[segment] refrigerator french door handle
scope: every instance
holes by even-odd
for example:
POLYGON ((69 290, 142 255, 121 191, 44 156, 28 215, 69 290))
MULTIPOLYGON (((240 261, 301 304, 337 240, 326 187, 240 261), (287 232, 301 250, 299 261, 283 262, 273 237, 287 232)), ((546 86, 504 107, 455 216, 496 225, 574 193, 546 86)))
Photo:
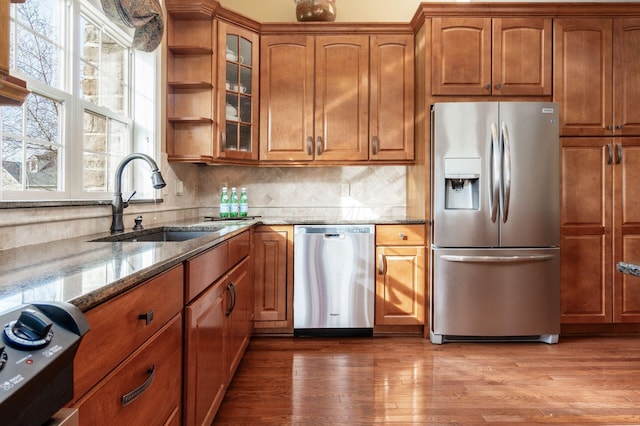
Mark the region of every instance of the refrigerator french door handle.
POLYGON ((503 223, 507 222, 509 210, 511 186, 511 165, 510 144, 510 140, 507 125, 503 121, 502 126, 503 154, 503 166, 502 170, 503 184, 502 211, 501 211, 503 223))
POLYGON ((504 256, 484 256, 462 255, 442 255, 440 259, 451 262, 472 263, 527 263, 540 262, 554 259, 554 255, 538 255, 504 256))
POLYGON ((491 177, 490 181, 491 185, 490 192, 490 202, 491 220, 494 224, 497 218, 498 206, 500 194, 500 169, 501 167, 499 153, 500 155, 498 132, 496 123, 491 123, 491 177))

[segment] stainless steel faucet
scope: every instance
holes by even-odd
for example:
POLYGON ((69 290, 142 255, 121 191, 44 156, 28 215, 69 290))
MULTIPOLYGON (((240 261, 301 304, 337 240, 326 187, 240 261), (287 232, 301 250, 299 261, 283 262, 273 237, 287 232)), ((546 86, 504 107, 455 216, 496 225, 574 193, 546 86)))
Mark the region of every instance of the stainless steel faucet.
POLYGON ((152 170, 152 180, 153 188, 158 189, 165 187, 166 184, 157 165, 153 159, 147 155, 142 153, 133 153, 123 158, 116 170, 115 185, 112 206, 112 215, 111 234, 119 233, 124 231, 123 214, 124 208, 128 207, 128 202, 131 197, 126 201, 123 201, 121 189, 122 185, 122 176, 125 166, 131 161, 135 159, 141 159, 146 161, 150 166, 152 170))

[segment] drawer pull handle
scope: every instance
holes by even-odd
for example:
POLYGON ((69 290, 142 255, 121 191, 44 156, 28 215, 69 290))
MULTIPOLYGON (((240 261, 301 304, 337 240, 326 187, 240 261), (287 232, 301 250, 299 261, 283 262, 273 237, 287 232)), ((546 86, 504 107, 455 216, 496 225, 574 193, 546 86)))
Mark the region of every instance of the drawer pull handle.
POLYGON ((152 383, 154 379, 155 375, 155 366, 153 366, 147 370, 148 377, 142 384, 135 389, 128 393, 124 394, 121 398, 121 402, 122 406, 125 406, 132 402, 136 399, 143 393, 147 390, 147 389, 152 383))
POLYGON ((225 312, 225 316, 229 317, 233 311, 235 307, 236 303, 236 291, 235 286, 233 282, 230 282, 226 289, 229 293, 230 299, 229 307, 226 313, 225 312))
POLYGON ((150 325, 154 318, 154 311, 151 309, 145 313, 141 314, 138 315, 138 319, 141 320, 145 320, 146 325, 150 325))
POLYGON ((403 233, 399 233, 398 235, 401 240, 406 240, 408 239, 407 235, 406 235, 403 233))

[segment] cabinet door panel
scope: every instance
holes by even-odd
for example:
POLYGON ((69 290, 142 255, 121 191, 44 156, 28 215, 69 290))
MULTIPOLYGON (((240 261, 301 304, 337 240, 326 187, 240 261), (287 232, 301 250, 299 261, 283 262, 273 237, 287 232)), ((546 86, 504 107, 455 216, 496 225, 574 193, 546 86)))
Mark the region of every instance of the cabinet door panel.
POLYGON ((433 54, 432 75, 432 95, 489 95, 491 91, 491 18, 436 18, 432 19, 432 49, 433 54))
POLYGON ((192 425, 211 424, 217 410, 223 399, 226 386, 226 370, 224 366, 225 318, 224 293, 227 282, 224 278, 205 292, 185 308, 185 350, 184 389, 185 425, 192 425))
POLYGON ((554 21, 554 100, 560 104, 560 134, 570 136, 599 136, 612 134, 612 20, 595 18, 562 18, 554 21))
POLYGON ((615 87, 614 102, 614 122, 616 135, 640 135, 640 108, 638 108, 638 100, 640 96, 640 18, 628 18, 615 21, 614 34, 614 83, 615 87))
POLYGON ((228 344, 226 352, 227 360, 227 381, 230 382, 242 358, 252 332, 253 316, 253 284, 250 266, 250 258, 246 258, 229 273, 228 280, 231 289, 226 293, 230 298, 230 302, 226 305, 231 307, 230 314, 227 319, 228 344))
POLYGON ((316 41, 315 139, 314 144, 316 160, 334 161, 368 160, 369 80, 369 36, 317 36, 316 41))
POLYGON ((380 160, 410 160, 414 158, 414 62, 414 44, 412 36, 372 36, 370 50, 370 131, 371 159, 380 160))
POLYGON ((607 323, 612 321, 612 293, 611 270, 612 266, 611 257, 611 239, 609 235, 562 235, 561 241, 561 323, 607 323))
MULTIPOLYGON (((614 291, 615 302, 614 309, 614 322, 631 323, 640 323, 640 278, 626 274, 616 272, 614 291)), ((635 235, 626 234, 622 235, 622 252, 616 262, 621 260, 636 263, 640 262, 640 234, 637 230, 635 235)))
POLYGON ((551 85, 552 73, 551 61, 552 57, 552 18, 502 18, 493 20, 492 91, 494 95, 552 95, 551 85))
POLYGON ((255 254, 255 316, 257 328, 279 327, 292 327, 291 309, 292 303, 292 275, 288 267, 293 265, 292 252, 292 236, 293 230, 291 226, 284 226, 280 227, 260 227, 256 230, 254 250, 255 254))
POLYGON ((377 247, 376 252, 379 263, 376 278, 376 296, 375 325, 419 325, 424 324, 424 296, 425 292, 424 247, 377 247), (381 268, 384 273, 380 273, 381 268))
POLYGON ((313 119, 314 97, 314 40, 312 36, 264 36, 261 41, 261 72, 260 161, 274 160, 279 161, 303 161, 313 159, 313 149, 309 150, 308 141, 314 137, 313 119))
POLYGON ((613 148, 612 144, 607 144, 612 139, 588 138, 561 138, 561 227, 572 226, 599 228, 602 233, 605 227, 611 227, 611 207, 613 148), (611 164, 609 164, 609 155, 611 155, 611 164))

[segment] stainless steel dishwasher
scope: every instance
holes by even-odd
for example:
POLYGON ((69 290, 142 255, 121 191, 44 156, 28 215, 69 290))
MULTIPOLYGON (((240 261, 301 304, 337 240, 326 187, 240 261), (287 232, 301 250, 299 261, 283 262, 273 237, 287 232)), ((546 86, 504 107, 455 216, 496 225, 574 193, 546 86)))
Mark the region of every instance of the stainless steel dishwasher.
POLYGON ((374 318, 375 260, 375 236, 374 225, 294 225, 294 303, 293 307, 294 327, 294 335, 313 335, 330 336, 351 335, 368 336, 372 335, 374 318))

